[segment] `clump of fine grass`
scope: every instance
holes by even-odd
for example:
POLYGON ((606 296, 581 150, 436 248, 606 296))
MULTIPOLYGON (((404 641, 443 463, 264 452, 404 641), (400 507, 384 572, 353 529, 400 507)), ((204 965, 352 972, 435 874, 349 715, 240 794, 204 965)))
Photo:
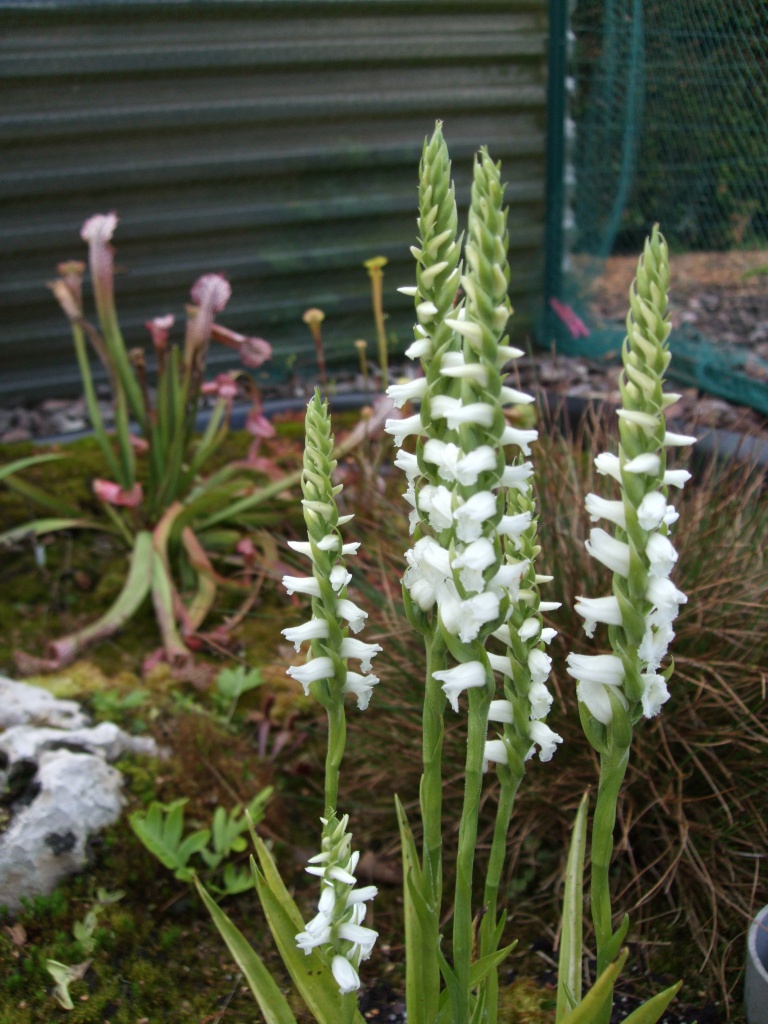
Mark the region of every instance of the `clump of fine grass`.
MULTIPOLYGON (((768 725, 764 716, 767 652, 764 605, 768 574, 764 553, 768 522, 761 474, 744 463, 698 465, 685 491, 670 494, 681 515, 672 532, 680 557, 672 578, 690 598, 677 619, 671 698, 657 718, 638 724, 617 823, 614 907, 627 911, 652 969, 707 983, 708 998, 722 1001, 727 1013, 738 999, 745 930, 765 895, 768 828, 761 815, 761 798, 768 788, 768 725)), ((536 484, 542 552, 538 571, 555 575, 546 597, 564 601, 549 623, 560 631, 550 650, 554 660, 553 685, 557 692, 553 726, 566 740, 551 766, 530 762, 510 831, 507 886, 514 903, 510 930, 556 940, 565 852, 571 825, 582 792, 597 782, 597 763, 580 730, 573 683, 564 670, 568 650, 586 651, 589 646, 571 609, 576 595, 610 593, 610 581, 583 546, 590 527, 582 501, 589 490, 609 496, 611 481, 594 473, 593 460, 598 451, 618 449, 596 416, 573 439, 554 431, 539 441, 536 484)), ((402 553, 410 544, 404 512, 394 497, 392 507, 377 510, 375 521, 357 523, 364 537, 360 567, 365 566, 367 607, 376 606, 369 626, 385 649, 376 667, 383 680, 376 694, 376 711, 361 730, 350 729, 347 780, 356 779, 356 834, 380 834, 393 788, 415 808, 421 767, 420 714, 424 664, 419 642, 402 616, 397 578, 403 573, 402 553)), ((445 790, 447 823, 461 796, 465 737, 460 716, 449 715, 445 749, 448 768, 445 790)), ((490 778, 485 799, 492 804, 495 790, 490 778)))

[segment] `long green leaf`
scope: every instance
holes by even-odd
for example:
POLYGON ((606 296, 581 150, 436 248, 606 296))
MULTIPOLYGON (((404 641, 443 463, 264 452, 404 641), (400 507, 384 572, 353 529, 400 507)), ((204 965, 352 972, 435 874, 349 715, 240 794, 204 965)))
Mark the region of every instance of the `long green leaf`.
POLYGON ((80 510, 66 502, 31 483, 20 478, 13 474, 5 476, 5 483, 8 488, 22 495, 41 507, 54 512, 58 515, 76 517, 80 514, 80 510))
POLYGON ((414 1024, 426 1024, 434 1019, 435 1007, 428 1007, 425 988, 421 981, 421 961, 424 955, 421 924, 415 900, 412 894, 414 890, 420 893, 422 889, 421 869, 413 835, 402 803, 396 794, 395 803, 400 835, 403 870, 404 929, 405 933, 406 965, 406 1002, 410 1021, 414 1024))
POLYGON ((252 829, 250 816, 248 816, 251 836, 259 861, 261 871, 270 889, 291 921, 297 933, 304 930, 305 925, 301 914, 296 904, 284 884, 269 850, 261 839, 252 829))
POLYGON ((591 1024, 598 1019, 605 1005, 606 1001, 611 999, 614 984, 625 964, 628 954, 628 950, 624 949, 618 960, 608 966, 603 972, 594 985, 574 1009, 563 1018, 562 1024, 591 1024))
POLYGON ((78 323, 72 323, 72 330, 76 354, 80 371, 90 423, 111 473, 113 479, 118 479, 120 474, 119 466, 105 429, 92 378, 83 329, 78 323))
POLYGON ((264 1017, 266 1024, 297 1024, 289 1005, 260 958, 239 930, 215 902, 196 878, 195 883, 199 894, 235 961, 245 977, 264 1017))
POLYGON ((558 974, 556 1024, 560 1023, 568 1012, 581 1001, 582 989, 583 904, 583 884, 587 829, 588 792, 583 796, 578 809, 571 838, 566 869, 558 974))
POLYGON ((17 543, 28 537, 44 536, 50 533, 75 529, 91 529, 110 533, 115 531, 104 524, 84 519, 56 518, 51 517, 31 520, 19 526, 10 529, 0 534, 0 545, 17 543))
POLYGON ((128 576, 120 593, 113 604, 100 619, 79 631, 52 642, 51 647, 56 651, 59 658, 65 662, 74 658, 80 649, 92 641, 112 635, 128 621, 144 601, 150 588, 152 576, 152 560, 153 556, 152 535, 147 531, 140 531, 135 538, 128 576))
POLYGON ((35 455, 17 459, 12 462, 0 467, 0 480, 10 475, 21 471, 29 467, 64 458, 64 454, 49 453, 44 454, 35 455))
POLYGON ((684 983, 681 981, 672 986, 653 997, 636 1009, 625 1019, 624 1024, 657 1024, 671 1002, 684 983))
MULTIPOLYGON (((346 1005, 331 971, 314 951, 307 955, 296 944, 296 926, 271 889, 252 859, 251 864, 257 891, 272 934, 287 970, 305 1002, 318 1024, 342 1024, 346 1017, 346 1005)), ((353 1017, 355 1024, 365 1024, 358 1010, 353 1017)))

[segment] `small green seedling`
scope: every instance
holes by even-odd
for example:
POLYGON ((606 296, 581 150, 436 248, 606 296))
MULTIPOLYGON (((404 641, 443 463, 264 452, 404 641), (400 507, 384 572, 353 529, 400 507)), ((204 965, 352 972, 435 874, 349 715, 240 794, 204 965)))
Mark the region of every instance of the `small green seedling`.
POLYGON ((273 792, 272 786, 262 789, 249 804, 245 812, 240 805, 229 811, 217 806, 210 827, 184 834, 184 808, 187 800, 182 798, 167 805, 154 801, 146 812, 137 812, 130 816, 130 824, 139 839, 180 881, 193 882, 197 872, 191 858, 198 856, 209 870, 216 871, 223 866, 220 885, 210 885, 218 895, 234 895, 251 887, 252 881, 249 871, 237 868, 228 860, 233 854, 242 853, 247 845, 244 835, 251 824, 255 825, 263 819, 265 807, 273 792))
POLYGON ((95 934, 100 914, 105 907, 122 899, 124 893, 121 889, 111 892, 99 887, 96 897, 96 902, 87 913, 84 919, 74 923, 72 932, 75 939, 80 945, 88 959, 76 965, 69 965, 50 959, 46 960, 46 969, 56 983, 53 994, 55 999, 63 1009, 72 1010, 74 1006, 69 989, 70 985, 84 977, 91 963, 91 957, 96 945, 95 934))
POLYGON ((227 722, 231 722, 239 700, 244 694, 262 685, 264 681, 258 669, 254 668, 249 669, 244 666, 240 665, 233 668, 225 669, 218 674, 215 683, 214 699, 221 713, 225 715, 227 722))

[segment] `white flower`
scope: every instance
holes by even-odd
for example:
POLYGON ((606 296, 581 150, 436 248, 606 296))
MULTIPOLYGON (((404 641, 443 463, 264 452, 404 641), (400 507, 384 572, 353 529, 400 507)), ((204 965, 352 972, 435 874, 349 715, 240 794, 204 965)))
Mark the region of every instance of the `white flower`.
POLYGON ((500 536, 508 536, 514 541, 518 540, 530 525, 532 518, 531 512, 527 511, 513 515, 503 515, 501 518, 497 527, 497 534, 500 536))
POLYGON ((427 389, 427 382, 426 377, 421 376, 401 384, 393 384, 388 387, 386 392, 387 396, 391 399, 395 408, 401 408, 407 401, 416 399, 419 400, 423 397, 427 389))
POLYGON ((346 620, 353 633, 357 633, 362 629, 368 613, 361 609, 353 602, 347 599, 337 599, 336 608, 338 615, 346 620))
POLYGON ((651 491, 644 496, 637 510, 638 522, 643 529, 648 531, 657 529, 667 515, 668 508, 666 498, 659 491, 651 491))
POLYGON ((668 577, 678 557, 674 547, 666 536, 654 532, 648 539, 646 546, 646 554, 649 559, 649 572, 651 576, 659 578, 668 577))
POLYGON ((362 711, 366 710, 370 702, 373 688, 380 680, 374 675, 363 675, 348 670, 342 692, 346 694, 351 693, 357 697, 357 703, 358 709, 362 711))
POLYGON ((502 405, 513 403, 525 405, 533 403, 535 401, 534 397, 524 392, 512 388, 508 386, 503 386, 500 390, 500 401, 502 405))
POLYGON ((492 446, 482 445, 465 455, 454 443, 446 443, 434 438, 428 440, 424 446, 424 460, 437 466, 438 475, 447 482, 457 481, 465 486, 472 486, 476 483, 479 473, 496 469, 497 457, 492 446))
POLYGON ((291 666, 286 670, 288 675, 297 680, 303 686, 305 695, 309 695, 309 687, 314 682, 335 677, 334 662, 328 657, 317 657, 300 666, 291 666))
POLYGON ((635 474, 657 475, 659 473, 661 464, 660 455, 653 453, 643 453, 625 463, 623 471, 635 474))
POLYGON ((497 739, 493 740, 486 740, 484 747, 483 760, 483 764, 482 768, 483 772, 487 772, 490 762, 506 765, 508 764, 508 754, 506 746, 503 740, 497 739))
MULTIPOLYGON (((557 634, 557 630, 551 627, 547 627, 542 630, 540 639, 546 644, 550 644, 551 642, 557 634)), ((541 604, 538 610, 543 611, 541 604)))
POLYGON ((384 428, 386 432, 392 435, 396 446, 400 448, 406 436, 417 435, 422 432, 422 427, 420 414, 416 414, 412 416, 404 418, 394 418, 386 420, 384 428))
POLYGON ((334 979, 339 986, 339 990, 342 995, 355 991, 360 987, 360 979, 355 969, 344 956, 337 954, 332 958, 331 968, 334 979))
POLYGON ((652 434, 656 429, 659 423, 659 419, 657 415, 637 410, 631 410, 620 408, 616 410, 618 417, 624 421, 639 427, 648 434, 652 434))
MULTIPOLYGON (((509 656, 497 655, 490 652, 487 655, 489 663, 494 671, 499 672, 511 678, 513 674, 511 659, 509 656)), ((497 630, 493 635, 499 637, 501 631, 497 630)), ((502 629, 508 630, 506 624, 502 629)))
POLYGON ((462 318, 446 318, 444 322, 449 328, 476 345, 481 345, 483 337, 482 328, 478 323, 462 318))
POLYGON ((500 481, 501 486, 516 489, 522 493, 525 493, 527 489, 526 483, 533 474, 533 467, 531 462, 526 462, 520 465, 506 466, 502 474, 500 481))
POLYGON ((443 484, 436 487, 428 484, 421 489, 418 498, 419 509, 428 516, 430 524, 437 532, 450 528, 453 522, 452 504, 453 500, 452 494, 443 484))
POLYGON ((490 704, 488 718, 488 722, 513 724, 514 720, 514 710, 511 702, 507 700, 493 700, 490 704))
POLYGON ((428 358, 432 353, 432 340, 428 337, 424 337, 415 340, 405 351, 405 355, 412 360, 423 358, 428 358))
POLYGON ((545 682, 549 675, 551 670, 552 660, 545 652, 538 649, 534 649, 529 653, 527 662, 533 684, 545 682))
POLYGON ((295 577, 286 575, 282 579, 282 583, 289 595, 296 593, 300 593, 314 597, 321 597, 319 582, 313 577, 295 577))
MULTIPOLYGON (((608 686, 597 682, 582 680, 577 687, 577 699, 586 706, 591 715, 598 721, 605 725, 611 724, 613 714, 613 709, 610 699, 608 686)), ((615 686, 611 690, 618 698, 624 708, 628 707, 627 700, 619 687, 615 686)))
POLYGON ((364 642, 351 637, 347 637, 342 640, 340 651, 341 658, 351 658, 360 660, 360 665, 363 672, 369 672, 371 669, 372 658, 384 649, 378 644, 364 642))
MULTIPOLYGON (((553 756, 557 745, 563 742, 562 737, 555 733, 551 728, 541 721, 531 721, 529 728, 530 737, 534 744, 538 744, 540 748, 539 759, 543 762, 549 761, 553 756)), ((526 760, 534 754, 535 747, 532 747, 527 756, 526 760)))
POLYGON ((662 443, 664 447, 671 446, 682 447, 695 444, 697 440, 696 436, 685 435, 674 433, 667 431, 665 435, 662 443))
POLYGON ((483 664, 478 661, 470 661, 445 670, 438 671, 433 673, 433 678, 443 683, 442 688, 451 706, 455 712, 459 712, 458 697, 466 689, 481 687, 486 685, 486 673, 483 664))
POLYGON ((517 632, 521 640, 526 641, 534 638, 540 633, 541 625, 540 620, 536 617, 527 617, 518 629, 517 632))
POLYGON ((435 419, 446 418, 449 429, 456 430, 463 424, 476 424, 489 428, 492 424, 494 416, 494 407, 483 402, 464 404, 461 399, 457 399, 444 395, 436 395, 430 403, 431 414, 435 419))
POLYGON ((525 456, 531 455, 530 444, 535 442, 538 438, 538 430, 521 430, 508 425, 503 430, 500 440, 500 444, 504 446, 513 444, 518 446, 525 456))
POLYGON ((670 696, 664 676, 652 672, 640 675, 644 685, 644 690, 641 698, 644 716, 647 718, 651 718, 658 714, 663 704, 668 700, 670 696))
POLYGON ((649 618, 653 625, 663 623, 670 624, 675 619, 678 613, 678 606, 687 602, 687 596, 681 591, 666 577, 652 577, 648 579, 646 590, 646 598, 654 606, 649 618))
POLYGON ((464 600, 460 599, 452 581, 447 580, 439 590, 438 599, 441 619, 445 628, 454 635, 458 635, 462 642, 468 643, 475 639, 484 624, 497 618, 499 613, 499 596, 495 593, 487 591, 464 600))
POLYGON ((603 564, 613 572, 626 578, 629 574, 630 554, 629 545, 614 538, 601 528, 593 528, 590 532, 590 538, 585 543, 587 550, 595 559, 603 564))
POLYGON ((580 596, 575 599, 574 611, 584 619, 584 631, 590 638, 594 635, 595 627, 598 622, 610 625, 622 625, 622 616, 617 598, 613 596, 598 598, 591 598, 580 596))
POLYGON ((417 456, 400 449, 397 454, 394 460, 394 465, 404 473, 409 483, 413 482, 420 473, 417 456))
MULTIPOLYGON (((305 930, 295 936, 296 945, 304 951, 305 955, 309 955, 315 947, 326 944, 331 941, 331 929, 332 919, 329 914, 321 912, 307 924, 305 930)), ((326 890, 332 894, 332 888, 326 890)))
POLYGON ((567 657, 567 673, 578 680, 594 682, 614 686, 620 686, 624 679, 624 669, 620 658, 614 654, 592 655, 582 655, 572 652, 567 657))
POLYGON ((663 483, 666 486, 673 486, 679 488, 683 488, 686 482, 691 479, 691 474, 686 470, 680 468, 675 470, 668 470, 664 472, 663 483))
POLYGON ((444 353, 442 357, 440 371, 441 375, 456 378, 469 379, 473 380, 483 388, 487 387, 488 377, 488 370, 481 362, 467 362, 462 352, 449 351, 444 353))
POLYGON ((453 513, 456 524, 456 534, 458 539, 464 542, 470 542, 479 538, 483 532, 483 523, 497 514, 497 498, 491 491, 479 491, 474 494, 462 505, 457 508, 453 513))
POLYGON ((669 645, 674 637, 674 633, 669 622, 662 622, 658 624, 646 621, 646 630, 638 648, 638 655, 641 661, 645 662, 649 671, 653 672, 660 666, 668 650, 669 645))
POLYGON ((606 500, 595 494, 590 493, 585 496, 585 509, 593 522, 603 518, 624 529, 626 528, 626 518, 624 504, 622 500, 606 500))
POLYGON ((321 618, 314 617, 309 621, 304 623, 299 626, 291 627, 282 630, 282 634, 288 642, 293 643, 296 651, 299 651, 301 643, 307 640, 318 639, 327 639, 329 635, 329 629, 327 621, 321 618))
POLYGON ((433 302, 426 300, 428 301, 423 301, 416 306, 416 315, 421 322, 428 321, 434 318, 437 314, 439 312, 437 307, 433 302))
POLYGON ((376 886, 371 885, 352 890, 347 894, 346 903, 346 907, 357 905, 366 901, 372 900, 376 896, 378 891, 376 886))
POLYGON ((543 682, 536 682, 531 685, 528 691, 528 698, 531 704, 530 716, 531 720, 536 720, 544 718, 548 713, 553 702, 553 696, 543 682))
POLYGON ((331 586, 335 593, 339 593, 353 578, 343 565, 336 565, 331 570, 329 574, 329 579, 331 586))
POLYGON ((478 540, 472 542, 453 558, 452 568, 461 570, 460 577, 462 584, 467 591, 477 592, 483 589, 484 584, 482 572, 495 562, 496 556, 493 545, 490 540, 481 536, 478 540))
POLYGON ((618 457, 610 453, 599 453, 594 460, 594 464, 599 474, 609 476, 621 483, 620 461, 618 457))
POLYGON ((375 930, 355 924, 351 922, 341 923, 338 929, 339 937, 345 940, 350 941, 360 948, 361 954, 361 959, 365 960, 369 958, 378 935, 375 930))

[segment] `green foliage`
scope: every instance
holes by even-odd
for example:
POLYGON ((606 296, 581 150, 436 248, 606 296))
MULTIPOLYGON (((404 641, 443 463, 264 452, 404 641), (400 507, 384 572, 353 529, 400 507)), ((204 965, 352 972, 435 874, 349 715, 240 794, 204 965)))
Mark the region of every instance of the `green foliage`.
MULTIPOLYGON (((122 899, 125 894, 120 889, 110 893, 101 887, 97 892, 96 903, 91 907, 82 921, 75 921, 72 929, 72 933, 82 952, 88 959, 93 953, 97 944, 96 932, 99 916, 105 907, 122 899)), ((72 983, 83 978, 90 964, 89 959, 75 965, 69 965, 53 959, 48 959, 45 964, 46 969, 54 980, 55 986, 53 993, 55 999, 63 1009, 72 1010, 74 1006, 69 988, 72 983)))
POLYGON ((233 668, 224 669, 217 676, 215 682, 215 688, 212 694, 213 699, 219 711, 226 716, 227 721, 231 721, 234 716, 239 699, 245 694, 261 686, 264 681, 258 669, 239 665, 233 668))
POLYGON ((136 835, 148 850, 181 881, 192 882, 198 873, 191 859, 197 856, 209 870, 214 872, 222 869, 219 884, 208 884, 220 896, 237 894, 253 887, 250 873, 244 869, 237 869, 229 859, 233 854, 242 853, 247 845, 244 835, 248 831, 249 823, 256 824, 263 819, 265 807, 273 792, 272 787, 266 787, 254 797, 245 811, 239 805, 229 812, 219 805, 214 812, 211 826, 184 834, 184 808, 188 799, 182 798, 167 804, 154 801, 145 812, 139 811, 130 816, 130 824, 136 835))

